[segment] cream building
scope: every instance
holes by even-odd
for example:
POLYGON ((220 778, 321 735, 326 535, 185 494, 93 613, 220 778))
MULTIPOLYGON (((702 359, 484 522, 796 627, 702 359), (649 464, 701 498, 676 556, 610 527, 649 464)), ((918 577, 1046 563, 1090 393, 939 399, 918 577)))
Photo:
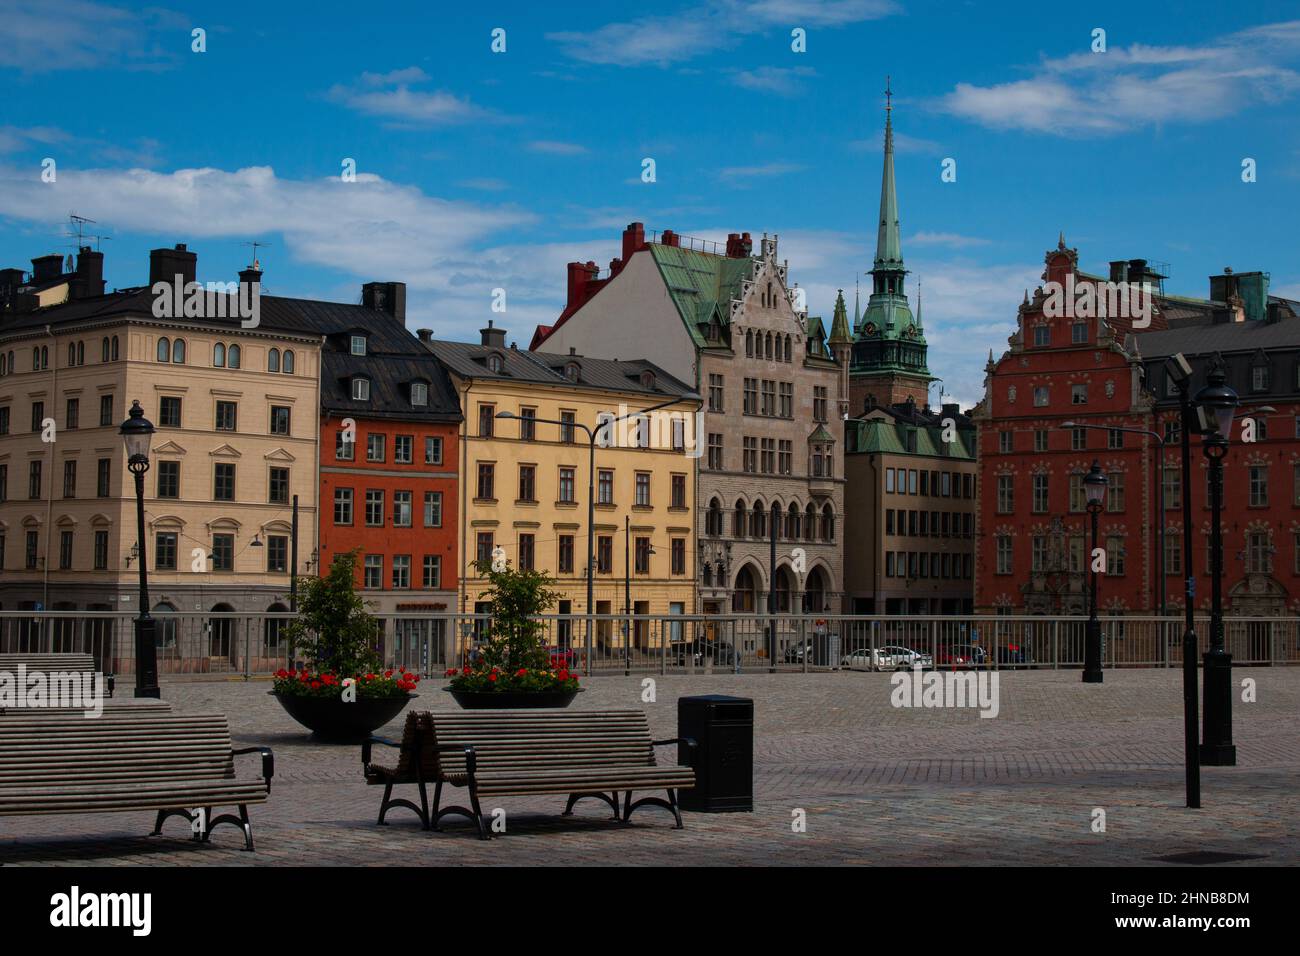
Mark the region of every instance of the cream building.
MULTIPOLYGON (((31 282, 11 287, 0 331, 0 599, 3 609, 139 611, 135 490, 118 430, 135 400, 156 428, 145 482, 146 540, 151 603, 155 612, 263 611, 288 608, 293 497, 299 500, 298 574, 315 550, 320 342, 292 300, 262 298, 259 326, 247 329, 236 319, 156 318, 149 286, 103 294, 102 257, 84 249, 74 273, 35 270, 31 282)), ((186 657, 203 656, 195 642, 207 646, 212 670, 234 665, 245 637, 229 620, 213 619, 205 624, 183 620, 162 626, 160 666, 167 671, 167 649, 183 643, 186 657)), ((193 281, 197 257, 180 246, 151 253, 150 284, 177 274, 193 281)), ((72 622, 58 628, 69 650, 83 646, 72 622)), ((240 278, 255 282, 261 274, 248 271, 240 278)))
MULTIPOLYGON (((473 565, 500 548, 512 566, 534 567, 555 576, 562 595, 554 614, 587 614, 586 586, 589 444, 581 425, 594 428, 606 416, 633 413, 667 403, 662 412, 649 415, 643 424, 616 425, 617 444, 595 450, 594 614, 694 614, 695 543, 693 519, 695 504, 695 417, 701 403, 690 387, 646 362, 605 360, 525 352, 505 345, 505 331, 488 326, 479 345, 430 341, 427 346, 448 370, 458 390, 464 419, 460 439, 460 604, 462 611, 482 610, 486 580, 473 565), (624 597, 630 572, 631 607, 624 597), (573 428, 544 421, 573 422, 573 428), (504 411, 515 419, 497 418, 504 411)), ((670 621, 668 628, 638 624, 631 635, 634 648, 684 636, 670 621)), ((597 627, 598 640, 606 647, 622 646, 621 627, 607 621, 597 627)))

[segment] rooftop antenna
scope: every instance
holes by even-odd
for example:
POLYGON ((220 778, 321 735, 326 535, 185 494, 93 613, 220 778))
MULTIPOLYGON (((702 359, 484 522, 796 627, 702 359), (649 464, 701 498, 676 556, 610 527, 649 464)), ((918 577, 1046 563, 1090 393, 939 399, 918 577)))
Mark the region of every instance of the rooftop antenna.
POLYGON ((272 246, 269 242, 255 241, 246 241, 241 244, 252 247, 253 255, 253 268, 260 269, 259 261, 257 251, 260 248, 268 248, 272 246))
MULTIPOLYGON (((70 229, 75 230, 75 234, 78 241, 78 247, 80 248, 84 241, 84 227, 89 224, 96 224, 96 221, 78 215, 74 212, 69 212, 70 229)), ((74 233, 70 232, 67 234, 70 238, 74 233)))

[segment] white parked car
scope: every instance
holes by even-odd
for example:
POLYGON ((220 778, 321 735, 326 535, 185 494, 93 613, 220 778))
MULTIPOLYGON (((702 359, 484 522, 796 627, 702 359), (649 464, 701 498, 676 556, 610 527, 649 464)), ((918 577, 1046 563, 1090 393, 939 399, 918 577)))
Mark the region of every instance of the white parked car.
POLYGON ((887 648, 862 648, 844 655, 840 666, 847 669, 878 670, 891 670, 897 666, 892 658, 887 652, 887 648))
POLYGON ((903 646, 891 646, 880 647, 879 652, 890 660, 895 669, 910 669, 918 664, 923 668, 929 668, 933 666, 932 656, 903 646))

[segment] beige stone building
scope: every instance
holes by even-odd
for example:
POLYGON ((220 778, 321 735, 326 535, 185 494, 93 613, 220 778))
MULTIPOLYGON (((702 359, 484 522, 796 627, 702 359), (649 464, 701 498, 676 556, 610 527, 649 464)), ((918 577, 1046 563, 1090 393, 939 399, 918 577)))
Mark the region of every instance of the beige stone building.
MULTIPOLYGON (((489 327, 478 344, 429 341, 428 347, 449 372, 458 391, 463 415, 460 438, 460 610, 481 613, 487 582, 474 563, 490 560, 498 547, 511 566, 544 570, 556 579, 561 596, 553 614, 588 614, 585 567, 587 556, 589 441, 580 425, 595 428, 604 416, 618 416, 668 404, 639 427, 633 419, 615 426, 614 443, 595 449, 594 585, 592 614, 688 615, 695 612, 695 458, 691 456, 699 399, 690 387, 647 362, 607 360, 526 352, 505 344, 505 331, 489 327), (505 411, 519 418, 497 419, 505 411), (573 421, 571 428, 551 423, 573 421)), ((639 622, 633 628, 632 647, 643 648, 683 637, 683 628, 639 622)), ((621 626, 606 621, 597 626, 598 642, 607 650, 622 646, 621 626)), ((566 645, 568 634, 556 634, 557 644, 566 645)))
MULTIPOLYGON (((75 271, 64 274, 54 256, 37 261, 30 280, 11 270, 0 272, 0 569, 0 604, 4 609, 137 610, 138 559, 135 492, 118 429, 136 400, 156 427, 145 485, 147 552, 151 601, 156 612, 265 611, 289 606, 292 496, 299 496, 299 574, 315 549, 320 339, 289 300, 261 299, 260 325, 244 329, 239 318, 155 318, 153 284, 178 274, 193 282, 197 256, 180 246, 151 253, 150 286, 103 293, 102 256, 83 248, 75 271)), ((243 635, 219 618, 188 637, 207 642, 215 669, 234 657, 243 635)), ((175 623, 163 626, 161 666, 166 670, 167 644, 182 638, 175 623)), ((248 270, 240 278, 255 282, 261 275, 248 270)), ((67 633, 74 646, 82 636, 67 633)))

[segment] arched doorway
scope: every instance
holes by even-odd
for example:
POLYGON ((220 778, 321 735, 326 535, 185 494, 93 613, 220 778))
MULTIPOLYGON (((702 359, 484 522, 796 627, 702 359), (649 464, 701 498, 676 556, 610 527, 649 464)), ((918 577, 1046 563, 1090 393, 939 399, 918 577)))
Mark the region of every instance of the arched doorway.
POLYGON ((804 613, 820 613, 826 610, 827 592, 829 588, 829 583, 824 569, 820 566, 814 566, 809 572, 804 592, 802 605, 804 613))
POLYGON ((781 612, 790 613, 792 606, 791 601, 795 587, 789 567, 783 566, 777 569, 774 589, 775 609, 781 612))
POLYGON ((732 601, 732 612, 746 614, 755 613, 758 607, 759 585, 759 577, 752 565, 746 564, 738 572, 733 590, 732 601))

